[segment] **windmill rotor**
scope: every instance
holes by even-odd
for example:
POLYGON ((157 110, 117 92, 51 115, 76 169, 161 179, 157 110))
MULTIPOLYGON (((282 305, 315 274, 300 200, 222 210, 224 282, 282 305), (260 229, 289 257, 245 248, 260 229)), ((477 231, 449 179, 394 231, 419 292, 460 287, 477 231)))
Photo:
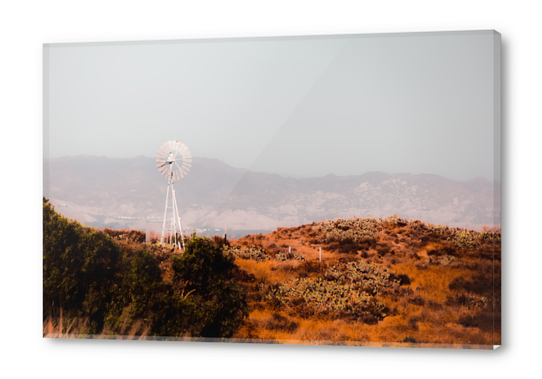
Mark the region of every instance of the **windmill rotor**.
POLYGON ((177 180, 183 178, 190 170, 192 163, 192 156, 186 145, 178 141, 169 141, 160 146, 156 155, 156 166, 160 173, 165 177, 172 180, 177 180))

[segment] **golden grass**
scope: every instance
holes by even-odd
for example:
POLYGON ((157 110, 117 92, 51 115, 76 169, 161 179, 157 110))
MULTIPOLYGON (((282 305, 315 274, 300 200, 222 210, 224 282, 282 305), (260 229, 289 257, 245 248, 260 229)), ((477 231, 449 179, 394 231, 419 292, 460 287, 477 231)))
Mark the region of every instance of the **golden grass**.
POLYGON ((235 264, 253 274, 258 282, 270 283, 270 284, 288 281, 289 280, 294 278, 298 275, 293 271, 281 270, 281 267, 285 267, 288 265, 297 266, 298 262, 279 262, 271 260, 263 262, 257 262, 240 258, 235 260, 235 264))
POLYGON ((448 286, 452 280, 459 276, 468 277, 474 273, 470 270, 466 269, 455 269, 451 270, 445 266, 429 266, 427 269, 421 270, 412 265, 392 265, 391 269, 395 271, 399 274, 407 274, 411 280, 410 288, 419 289, 426 296, 438 301, 444 301, 451 292, 448 288, 448 286))
MULTIPOLYGON (((457 277, 471 278, 476 273, 467 267, 473 263, 487 264, 477 252, 462 253, 456 251, 456 258, 466 264, 453 266, 431 265, 420 269, 415 265, 428 259, 430 250, 441 250, 454 247, 447 241, 418 244, 416 234, 398 233, 401 228, 394 228, 388 233, 379 233, 378 242, 390 245, 395 252, 382 257, 378 257, 378 251, 371 247, 364 251, 371 259, 387 266, 399 275, 406 274, 412 283, 403 285, 403 289, 410 288, 413 292, 409 295, 396 296, 392 295, 378 296, 377 300, 383 302, 390 310, 391 314, 378 323, 372 325, 353 320, 332 319, 327 316, 301 318, 295 310, 284 307, 274 308, 268 301, 252 301, 249 318, 235 334, 234 338, 291 343, 334 343, 377 346, 410 346, 460 348, 491 348, 495 341, 500 341, 500 333, 461 325, 459 319, 464 316, 474 316, 478 310, 447 304, 448 298, 459 293, 449 289, 450 283, 457 277), (283 325, 296 325, 289 329, 283 325), (408 341, 416 341, 414 345, 408 341)), ((285 282, 299 275, 294 271, 280 271, 280 264, 296 265, 291 262, 257 262, 238 259, 235 263, 253 274, 258 282, 273 283, 285 282)), ((294 228, 291 232, 284 228, 278 232, 264 236, 264 247, 273 243, 277 246, 293 244, 304 237, 303 232, 308 230, 294 228)), ((350 260, 360 255, 331 252, 323 249, 323 261, 329 265, 337 264, 340 258, 350 260)), ((296 246, 297 252, 304 255, 307 260, 318 258, 318 250, 310 246, 296 246)))
POLYGON ((385 344, 390 343, 397 343, 401 346, 401 342, 408 336, 414 338, 417 343, 435 345, 493 345, 492 333, 483 332, 476 328, 469 328, 453 323, 446 323, 443 330, 442 326, 431 321, 419 323, 417 330, 413 330, 406 319, 400 316, 387 317, 377 325, 370 325, 355 321, 333 320, 304 319, 297 317, 288 318, 299 325, 294 332, 273 329, 272 316, 274 312, 258 310, 250 313, 251 328, 241 328, 233 338, 245 338, 265 340, 274 340, 287 342, 298 341, 302 343, 308 341, 314 341, 350 344, 371 343, 385 344), (250 336, 246 333, 248 329, 252 330, 250 336))
MULTIPOLYGON (((66 339, 87 338, 91 336, 85 332, 88 324, 88 320, 84 320, 72 319, 68 327, 64 327, 64 321, 61 309, 59 319, 54 321, 51 317, 47 317, 43 324, 43 338, 61 338, 66 339)), ((119 334, 115 335, 107 330, 105 330, 97 335, 101 337, 105 336, 112 337, 111 339, 124 340, 145 340, 149 333, 149 327, 143 327, 142 323, 139 319, 132 327, 127 334, 123 334, 127 326, 126 320, 124 323, 119 334)))

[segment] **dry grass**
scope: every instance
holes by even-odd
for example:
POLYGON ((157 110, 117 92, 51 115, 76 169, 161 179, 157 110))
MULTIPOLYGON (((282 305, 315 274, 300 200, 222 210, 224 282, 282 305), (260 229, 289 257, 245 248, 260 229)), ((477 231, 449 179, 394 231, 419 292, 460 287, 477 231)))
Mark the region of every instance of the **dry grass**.
POLYGON ((262 262, 256 262, 251 260, 241 259, 236 259, 235 264, 251 273, 255 276, 257 282, 260 283, 272 284, 287 281, 296 277, 297 275, 295 271, 290 270, 290 266, 294 268, 299 266, 299 262, 278 262, 273 260, 262 262))
MULTIPOLYGON (((62 311, 61 309, 59 320, 53 320, 50 316, 43 322, 43 338, 65 338, 69 339, 84 338, 92 337, 85 331, 87 330, 88 320, 82 320, 74 319, 69 321, 69 325, 66 326, 62 315, 62 311)), ((147 337, 149 332, 149 328, 144 326, 140 320, 135 322, 131 329, 126 332, 127 326, 127 321, 122 326, 119 334, 114 334, 106 329, 97 335, 103 337, 107 336, 108 339, 127 340, 145 340, 147 337)))
POLYGON ((329 266, 362 258, 374 263, 385 265, 399 276, 407 275, 411 283, 403 284, 397 292, 376 297, 389 308, 389 315, 376 324, 371 325, 358 320, 342 319, 323 314, 302 317, 297 308, 283 306, 266 299, 263 293, 253 297, 249 318, 233 338, 290 343, 337 343, 349 345, 446 347, 453 348, 487 348, 500 343, 500 312, 493 315, 489 306, 479 307, 452 301, 462 295, 481 299, 483 290, 476 287, 471 294, 449 288, 455 278, 465 278, 471 287, 480 282, 474 278, 479 270, 486 270, 495 266, 500 279, 500 244, 493 260, 489 260, 482 250, 468 251, 453 245, 446 234, 438 235, 428 232, 427 224, 410 222, 402 226, 383 223, 375 234, 375 241, 371 244, 360 245, 360 249, 344 253, 336 243, 332 249, 323 244, 323 263, 317 262, 318 254, 317 245, 311 245, 317 236, 310 225, 293 228, 280 228, 275 232, 255 238, 247 236, 233 243, 249 245, 254 242, 267 249, 284 249, 291 245, 308 260, 304 263, 267 261, 260 263, 238 259, 235 263, 254 275, 258 283, 275 284, 301 277, 318 277, 329 266), (442 264, 437 260, 446 256, 454 259, 452 264, 442 264))

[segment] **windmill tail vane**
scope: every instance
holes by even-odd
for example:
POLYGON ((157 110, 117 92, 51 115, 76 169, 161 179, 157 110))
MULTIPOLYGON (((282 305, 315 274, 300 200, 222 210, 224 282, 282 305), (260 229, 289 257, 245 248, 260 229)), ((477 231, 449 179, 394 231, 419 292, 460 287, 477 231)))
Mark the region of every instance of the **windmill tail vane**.
POLYGON ((166 193, 166 199, 160 244, 172 244, 180 249, 184 250, 184 238, 182 224, 178 207, 177 198, 173 182, 186 176, 190 169, 192 164, 192 156, 186 145, 180 142, 171 140, 166 142, 160 146, 156 155, 156 166, 159 171, 168 181, 168 185, 166 193))

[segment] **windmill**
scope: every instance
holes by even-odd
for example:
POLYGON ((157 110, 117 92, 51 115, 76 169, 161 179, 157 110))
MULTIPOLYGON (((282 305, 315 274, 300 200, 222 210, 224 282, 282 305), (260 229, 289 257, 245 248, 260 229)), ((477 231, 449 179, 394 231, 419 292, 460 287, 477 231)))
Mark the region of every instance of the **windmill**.
POLYGON ((179 213, 177 200, 174 187, 174 181, 183 178, 188 172, 192 163, 192 156, 186 145, 178 141, 169 141, 160 146, 156 155, 156 165, 161 174, 168 179, 165 209, 160 243, 163 245, 165 241, 173 244, 180 249, 184 249, 184 239, 181 219, 179 213), (170 210, 171 216, 168 223, 168 210, 170 210), (178 237, 180 234, 180 242, 178 237))

